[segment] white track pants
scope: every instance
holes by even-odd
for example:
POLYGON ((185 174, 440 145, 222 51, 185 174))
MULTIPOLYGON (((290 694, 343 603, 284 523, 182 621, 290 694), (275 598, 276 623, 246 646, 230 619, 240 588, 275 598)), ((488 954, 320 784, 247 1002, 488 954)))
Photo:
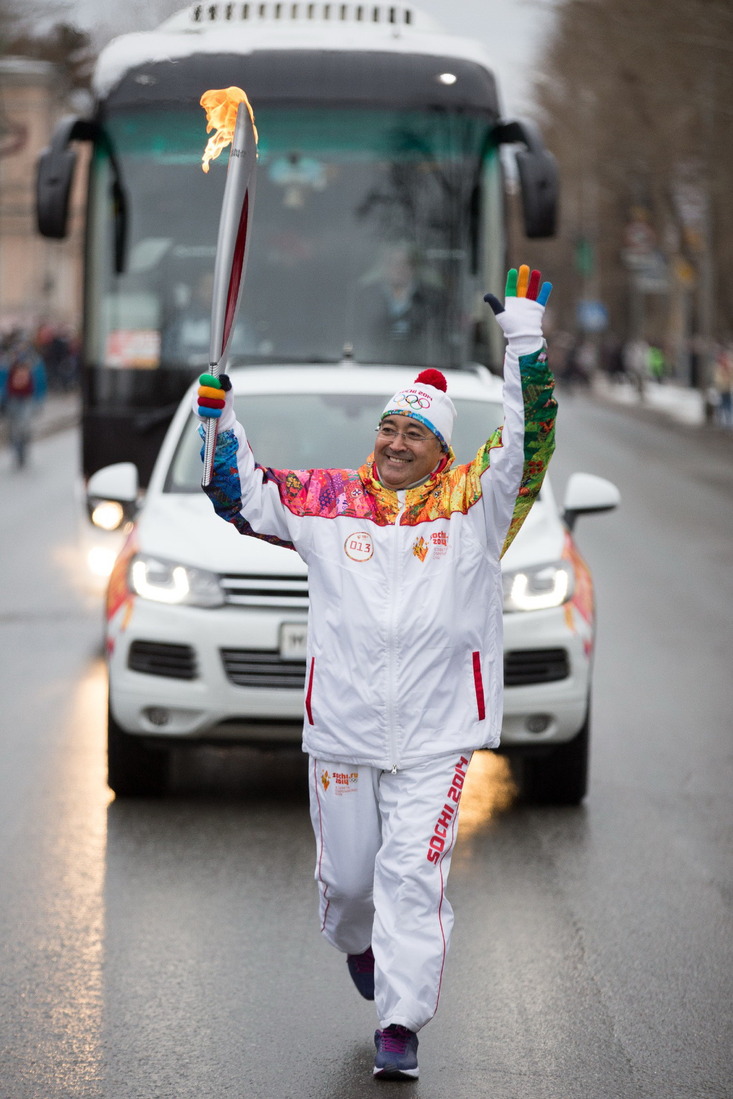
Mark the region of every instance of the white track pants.
POLYGON ((457 834, 458 804, 471 755, 470 751, 450 757, 440 757, 397 773, 346 763, 310 759, 310 804, 317 849, 315 878, 319 886, 321 933, 343 953, 361 953, 371 944, 375 958, 375 1003, 381 1027, 397 1023, 417 1032, 436 1012, 454 915, 445 893, 452 852, 457 834))

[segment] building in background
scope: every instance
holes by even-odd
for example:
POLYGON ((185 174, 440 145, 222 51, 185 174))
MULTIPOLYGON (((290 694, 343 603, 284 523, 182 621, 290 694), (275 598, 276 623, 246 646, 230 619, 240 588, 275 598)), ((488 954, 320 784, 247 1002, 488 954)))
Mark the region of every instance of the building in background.
POLYGON ((41 326, 78 331, 81 313, 81 255, 83 228, 83 173, 78 171, 70 205, 70 234, 64 241, 54 241, 40 236, 36 227, 35 200, 36 161, 40 152, 48 143, 56 123, 69 110, 63 99, 57 69, 51 62, 7 56, 0 59, 0 332, 19 327, 34 332, 41 326))

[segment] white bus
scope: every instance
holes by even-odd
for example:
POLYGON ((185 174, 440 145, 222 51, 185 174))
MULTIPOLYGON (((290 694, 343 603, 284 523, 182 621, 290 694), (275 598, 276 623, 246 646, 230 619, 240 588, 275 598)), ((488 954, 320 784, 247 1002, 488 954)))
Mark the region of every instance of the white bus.
POLYGON ((240 86, 251 100, 259 133, 259 155, 248 270, 230 363, 397 362, 457 369, 476 361, 498 370, 502 361, 481 295, 504 284, 506 221, 501 145, 515 145, 526 236, 546 237, 554 233, 557 189, 555 161, 532 126, 504 120, 491 65, 478 42, 451 36, 421 11, 403 2, 213 2, 181 10, 154 31, 129 34, 110 42, 98 59, 93 83, 94 105, 89 117, 63 119, 39 162, 36 199, 39 232, 60 239, 67 231, 68 196, 80 142, 92 143, 87 192, 82 370, 84 478, 112 462, 133 461, 145 486, 165 429, 185 387, 207 365, 211 278, 227 156, 214 163, 208 176, 200 168, 207 133, 200 98, 206 89, 240 86), (417 289, 417 325, 384 300, 389 280, 417 289))

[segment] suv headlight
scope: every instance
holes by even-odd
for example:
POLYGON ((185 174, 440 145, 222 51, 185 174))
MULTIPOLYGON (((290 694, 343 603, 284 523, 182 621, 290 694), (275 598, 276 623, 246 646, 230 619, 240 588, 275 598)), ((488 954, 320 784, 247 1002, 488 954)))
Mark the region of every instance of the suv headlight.
POLYGON ((132 559, 129 570, 129 585, 132 591, 142 598, 173 605, 185 605, 203 607, 217 607, 225 603, 218 575, 212 572, 139 553, 132 559))
POLYGON ((574 571, 570 562, 564 561, 503 573, 504 612, 530 611, 545 609, 560 606, 572 598, 574 593, 575 581, 574 571))

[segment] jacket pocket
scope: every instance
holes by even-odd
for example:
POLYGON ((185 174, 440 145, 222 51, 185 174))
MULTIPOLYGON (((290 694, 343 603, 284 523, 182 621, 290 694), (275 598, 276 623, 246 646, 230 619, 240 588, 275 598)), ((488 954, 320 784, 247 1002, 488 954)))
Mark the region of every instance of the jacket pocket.
POLYGON ((480 652, 474 651, 472 655, 474 687, 476 699, 478 718, 481 722, 486 718, 485 701, 480 652))
POLYGON ((311 660, 305 699, 305 706, 308 723, 312 725, 314 724, 312 712, 312 698, 314 674, 315 662, 314 656, 311 660))

